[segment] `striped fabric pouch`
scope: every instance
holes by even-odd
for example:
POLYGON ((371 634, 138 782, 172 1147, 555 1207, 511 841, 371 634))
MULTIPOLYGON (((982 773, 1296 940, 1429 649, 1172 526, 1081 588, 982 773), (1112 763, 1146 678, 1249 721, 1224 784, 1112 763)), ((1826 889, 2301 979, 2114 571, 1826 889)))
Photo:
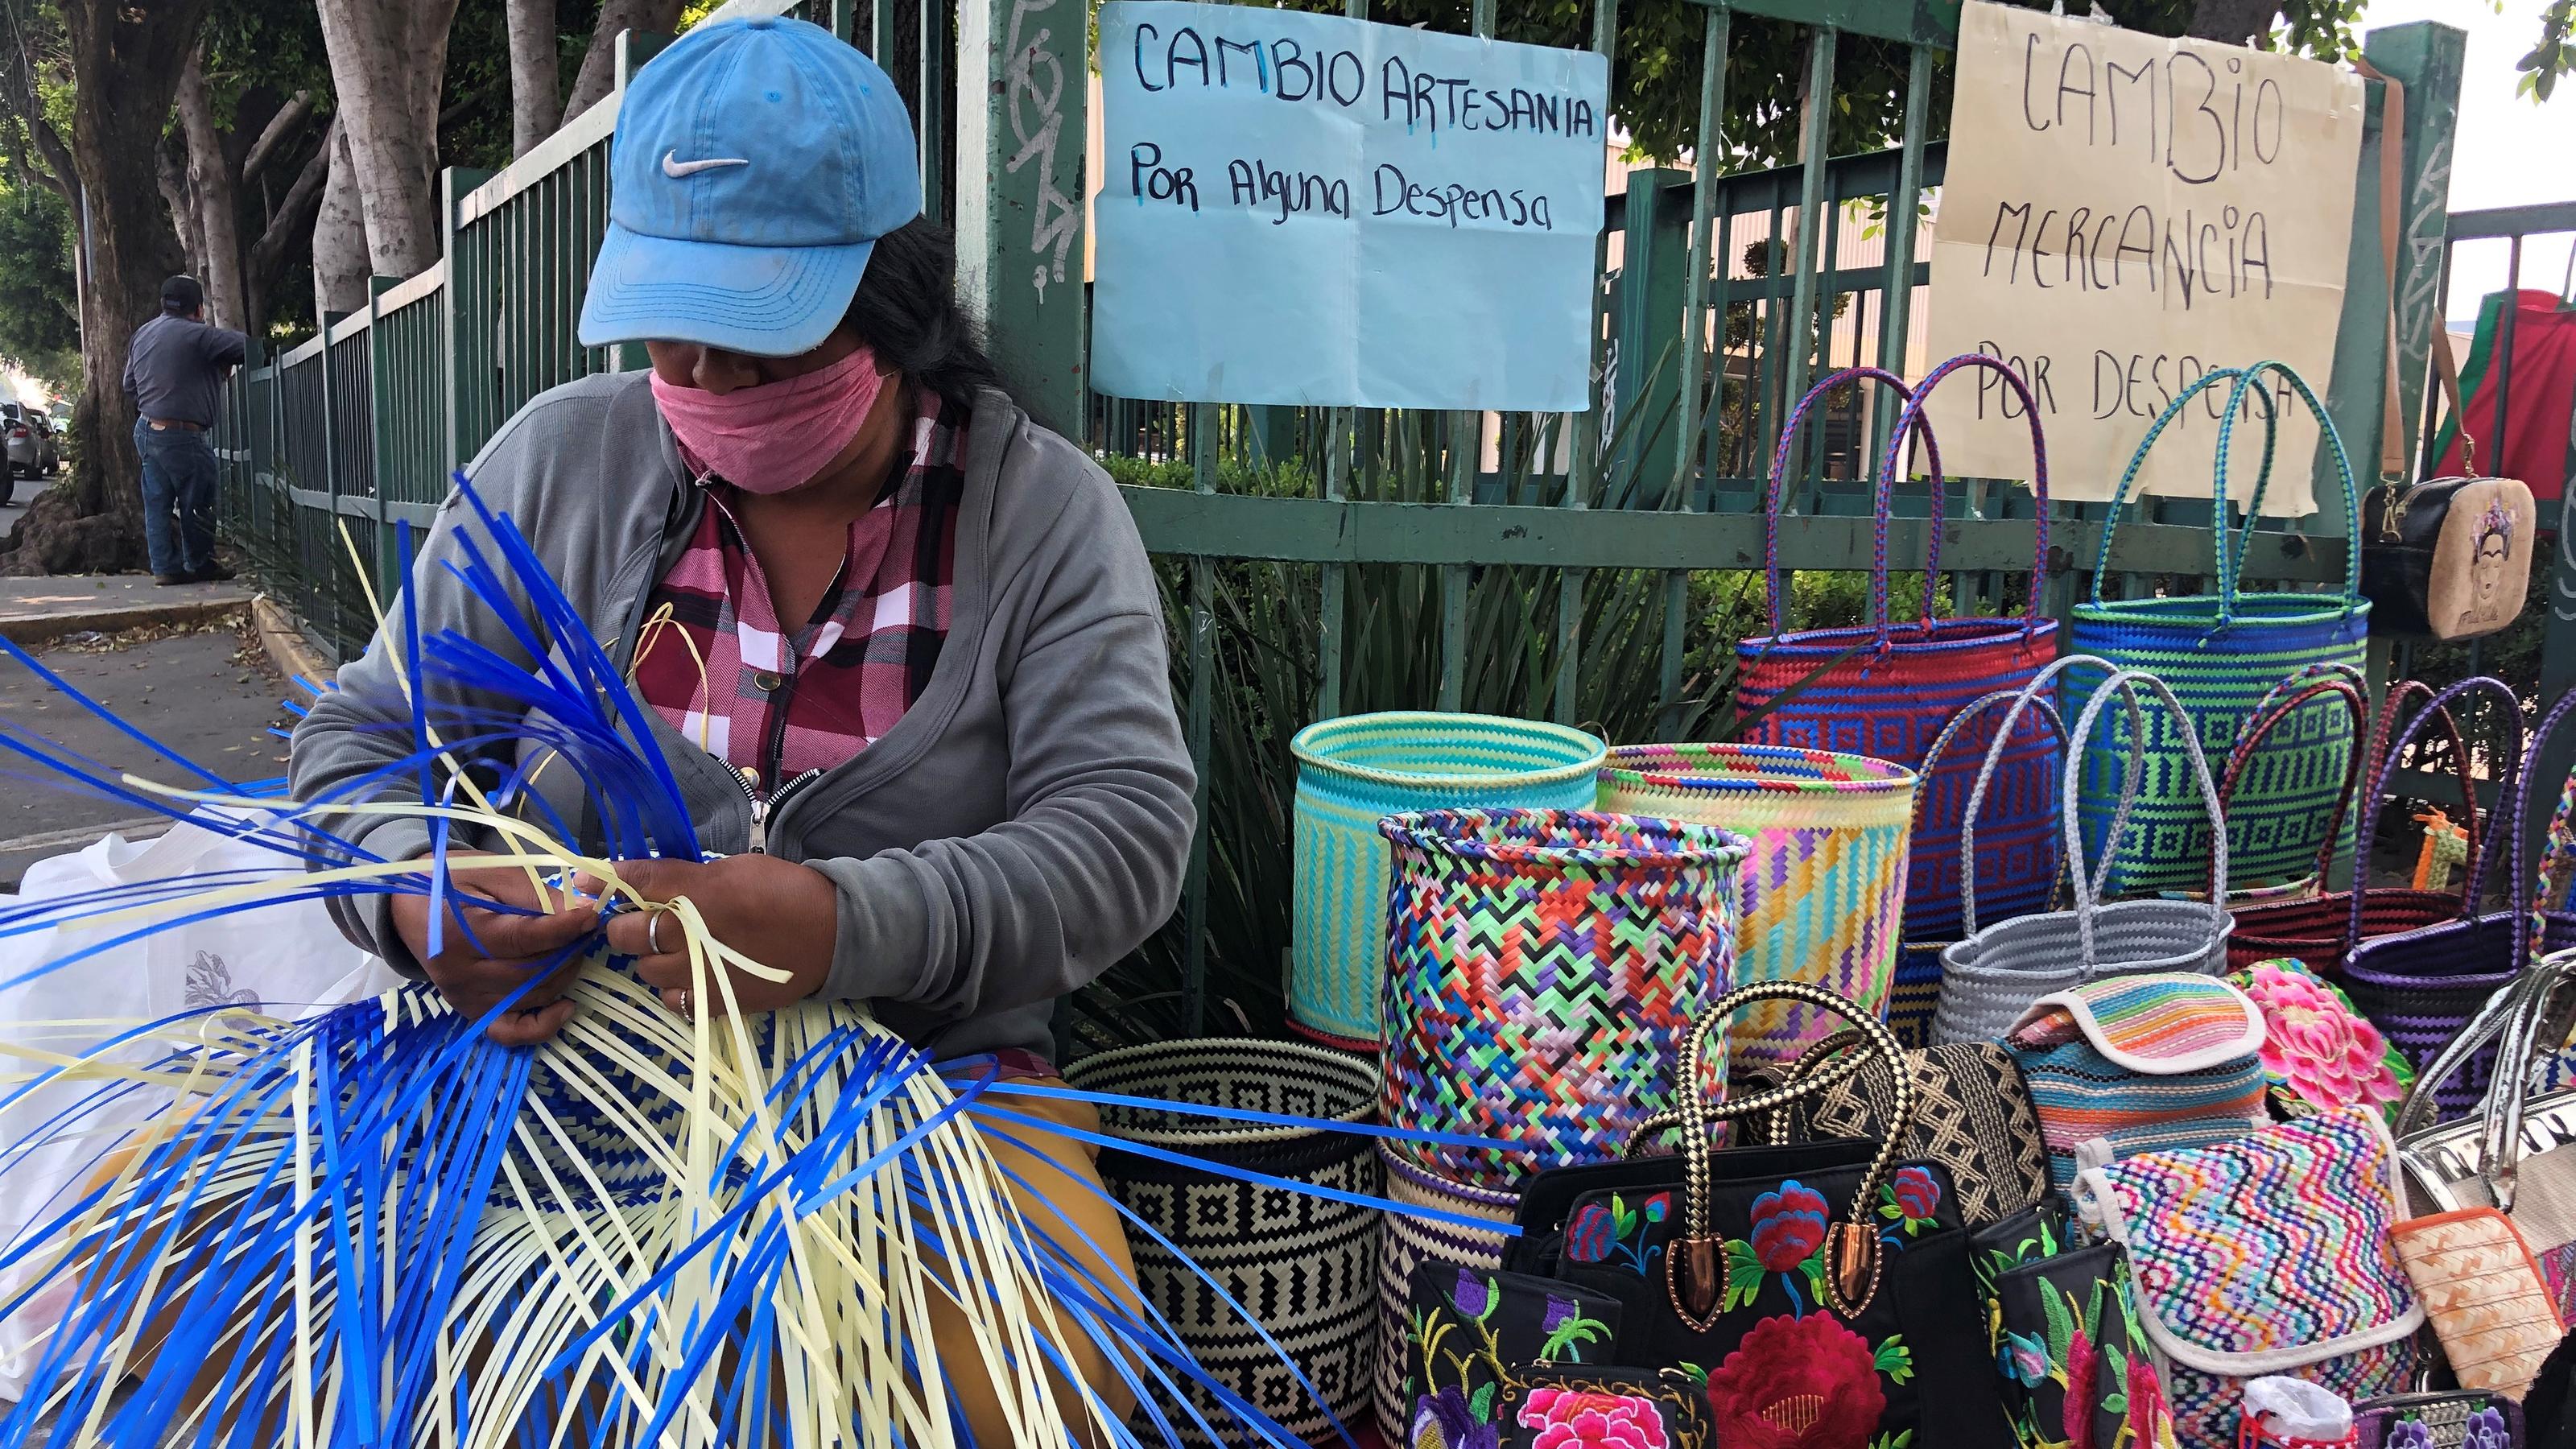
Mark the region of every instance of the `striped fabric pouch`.
POLYGON ((2052 1184, 2061 1191, 2071 1187, 2086 1155, 2093 1165, 2140 1153, 2198 1146, 2243 1135, 2266 1120, 2265 1078, 2259 1056, 2266 1034, 2261 1012, 2244 993, 2218 979, 2193 974, 2157 973, 2105 978, 2042 997, 2019 1019, 2005 1041, 2024 1072, 2048 1152, 2052 1184))

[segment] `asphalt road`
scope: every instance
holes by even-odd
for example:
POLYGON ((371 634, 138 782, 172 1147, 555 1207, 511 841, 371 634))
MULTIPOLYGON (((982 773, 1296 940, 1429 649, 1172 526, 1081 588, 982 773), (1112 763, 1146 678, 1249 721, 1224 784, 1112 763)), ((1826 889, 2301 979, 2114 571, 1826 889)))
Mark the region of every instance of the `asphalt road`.
MULTIPOLYGON (((202 632, 177 633, 107 649, 98 637, 74 638, 38 651, 39 660, 144 733, 225 779, 246 782, 284 774, 287 744, 265 732, 288 718, 278 704, 285 691, 243 629, 226 625, 202 632)), ((128 827, 151 813, 132 802, 67 792, 16 755, 0 762, 0 891, 11 890, 32 861, 78 849, 112 827, 128 827)), ((175 784, 191 783, 185 773, 13 665, 0 660, 0 724, 68 747, 116 769, 175 784)))

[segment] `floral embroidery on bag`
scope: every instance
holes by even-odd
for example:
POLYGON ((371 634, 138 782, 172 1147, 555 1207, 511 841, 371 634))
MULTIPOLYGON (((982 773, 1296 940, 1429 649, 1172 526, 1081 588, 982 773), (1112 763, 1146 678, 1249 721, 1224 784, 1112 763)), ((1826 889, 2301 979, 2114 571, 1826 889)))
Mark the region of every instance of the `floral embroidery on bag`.
POLYGON ((1757 1323, 1725 1361, 1706 1377, 1706 1393, 1714 1419, 1714 1442, 1728 1449, 1870 1449, 1887 1401, 1878 1380, 1881 1354, 1827 1311, 1805 1315, 1772 1317, 1757 1323))
POLYGON ((1809 1296, 1821 1301, 1829 1210, 1822 1195, 1792 1179, 1754 1199, 1749 1238, 1725 1241, 1727 1276, 1720 1310, 1727 1313, 1752 1302, 1769 1275, 1777 1274, 1791 1301, 1793 1317, 1804 1315, 1808 1299, 1799 1295, 1797 1279, 1805 1279, 1809 1296))
POLYGON ((1496 1385, 1488 1383, 1471 1399, 1454 1385, 1418 1398, 1408 1438, 1411 1449, 1499 1449, 1499 1427, 1489 1421, 1496 1385))
POLYGON ((1926 1229, 1938 1226, 1936 1215, 1943 1194, 1939 1181, 1929 1169, 1921 1166, 1905 1166, 1897 1169, 1892 1179, 1881 1187, 1878 1215, 1890 1221, 1881 1231, 1881 1240, 1901 1251, 1911 1239, 1926 1229))
POLYGON ((2029 1449, 2170 1449, 2172 1419, 2152 1362, 2107 1340, 2105 1315, 2116 1313, 2120 1339, 2133 1346, 2142 1338, 2128 1294, 2107 1281, 2096 1281, 2086 1301, 2053 1284, 2040 1285, 2046 1338, 2003 1329, 1999 1310, 1990 1316, 1990 1329, 1997 1342, 1997 1369, 2007 1381, 2026 1391, 2053 1383, 2062 1393, 2055 1423, 2041 1423, 2036 1402, 2026 1396, 2007 1406, 2018 1442, 2029 1449), (2097 1433, 2099 1413, 2113 1416, 2120 1425, 2107 1443, 2097 1433))
POLYGON ((1641 1277, 1649 1274, 1653 1260, 1663 1252, 1663 1244, 1647 1245, 1643 1243, 1645 1226, 1664 1221, 1670 1212, 1671 1193, 1659 1192, 1646 1198, 1632 1210, 1614 1193, 1606 1205, 1596 1200, 1584 1203, 1568 1226, 1564 1252, 1569 1261, 1588 1264, 1617 1260, 1630 1265, 1641 1277))
POLYGON ((1668 1439, 1661 1410, 1652 1398, 1584 1389, 1543 1386, 1532 1390, 1518 1412, 1518 1425, 1536 1431, 1531 1449, 1667 1449, 1668 1439))
MULTIPOLYGON (((1438 1387, 1417 1383, 1409 1369, 1404 1390, 1416 1396, 1406 1449, 1499 1449, 1502 1426, 1498 1419, 1498 1395, 1520 1379, 1504 1358, 1493 1320, 1504 1299, 1496 1277, 1461 1266, 1442 1292, 1447 1307, 1413 1312, 1412 1342, 1427 1373, 1438 1387)), ((1583 1361, 1587 1349, 1607 1345, 1611 1336, 1608 1322, 1585 1314, 1578 1298, 1548 1293, 1542 1302, 1540 1327, 1545 1336, 1536 1358, 1540 1364, 1583 1361)))
POLYGON ((2401 1052, 2337 990, 2292 958, 2258 962, 2233 978, 2261 1010, 2267 1031, 2258 1055, 2278 1104, 2296 1114, 2362 1103, 2392 1108, 2402 1097, 2414 1074, 2401 1052))

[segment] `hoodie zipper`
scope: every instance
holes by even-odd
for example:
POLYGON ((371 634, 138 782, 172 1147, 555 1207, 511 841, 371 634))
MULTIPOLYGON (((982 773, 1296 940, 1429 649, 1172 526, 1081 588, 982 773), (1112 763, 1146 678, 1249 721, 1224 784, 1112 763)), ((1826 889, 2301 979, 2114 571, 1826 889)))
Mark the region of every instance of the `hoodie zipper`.
POLYGON ((813 768, 786 781, 765 796, 756 787, 757 770, 746 767, 727 772, 747 799, 750 812, 748 850, 752 853, 767 853, 768 825, 787 801, 825 773, 822 768, 813 768))

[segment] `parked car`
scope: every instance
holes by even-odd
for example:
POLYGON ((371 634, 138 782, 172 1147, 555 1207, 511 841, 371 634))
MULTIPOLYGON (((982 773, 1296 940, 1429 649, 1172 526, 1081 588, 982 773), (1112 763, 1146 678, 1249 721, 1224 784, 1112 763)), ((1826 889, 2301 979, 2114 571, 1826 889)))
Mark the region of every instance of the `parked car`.
POLYGON ((0 436, 4 436, 9 476, 50 477, 58 471, 60 464, 59 442, 53 424, 43 411, 12 401, 0 401, 0 436))

